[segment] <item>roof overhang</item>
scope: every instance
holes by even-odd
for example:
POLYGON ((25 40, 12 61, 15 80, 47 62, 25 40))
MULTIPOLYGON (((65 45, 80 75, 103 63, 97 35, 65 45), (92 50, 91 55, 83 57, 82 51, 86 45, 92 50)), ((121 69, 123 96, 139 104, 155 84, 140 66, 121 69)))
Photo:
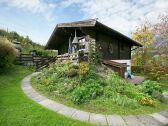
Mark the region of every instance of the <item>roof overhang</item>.
POLYGON ((138 46, 142 47, 143 45, 140 43, 133 40, 117 31, 99 22, 95 19, 89 19, 91 20, 77 21, 79 22, 65 23, 57 24, 47 43, 45 48, 50 49, 58 49, 60 44, 62 44, 69 39, 69 36, 73 36, 75 30, 79 31, 77 32, 79 33, 77 34, 82 36, 83 34, 81 30, 81 28, 89 28, 96 31, 100 31, 108 34, 115 37, 120 38, 127 41, 127 42, 131 43, 132 46, 138 46))

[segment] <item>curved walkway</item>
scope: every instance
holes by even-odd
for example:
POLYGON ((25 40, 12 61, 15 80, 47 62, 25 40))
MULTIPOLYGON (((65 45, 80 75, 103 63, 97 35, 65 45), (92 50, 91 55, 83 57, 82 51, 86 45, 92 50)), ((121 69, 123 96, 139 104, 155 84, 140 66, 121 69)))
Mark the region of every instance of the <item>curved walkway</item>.
POLYGON ((53 111, 69 117, 75 119, 84 121, 88 121, 88 122, 102 125, 119 126, 159 126, 164 124, 168 124, 168 109, 165 110, 160 112, 151 114, 135 115, 122 116, 118 115, 108 115, 98 114, 87 112, 86 112, 72 108, 56 102, 45 97, 41 95, 33 89, 30 83, 30 81, 31 77, 36 75, 38 74, 37 72, 25 77, 22 81, 22 82, 21 86, 25 94, 30 98, 39 104, 53 111))

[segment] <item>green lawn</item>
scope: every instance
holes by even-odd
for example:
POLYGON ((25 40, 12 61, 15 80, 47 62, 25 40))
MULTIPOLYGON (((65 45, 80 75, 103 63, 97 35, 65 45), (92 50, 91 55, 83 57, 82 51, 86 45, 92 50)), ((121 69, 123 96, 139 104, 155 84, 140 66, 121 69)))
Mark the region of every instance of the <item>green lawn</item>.
POLYGON ((33 101, 28 98, 23 92, 20 86, 21 81, 24 77, 32 72, 33 71, 29 70, 22 66, 15 66, 11 68, 0 73, 0 126, 89 126, 90 124, 84 122, 76 121, 58 114, 47 109, 37 104, 33 101))

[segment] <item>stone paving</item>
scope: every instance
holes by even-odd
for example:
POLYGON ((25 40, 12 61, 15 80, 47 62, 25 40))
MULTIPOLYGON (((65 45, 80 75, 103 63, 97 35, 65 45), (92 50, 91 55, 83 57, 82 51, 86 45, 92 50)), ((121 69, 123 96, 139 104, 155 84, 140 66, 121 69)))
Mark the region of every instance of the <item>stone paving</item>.
POLYGON ((168 124, 168 109, 165 110, 160 112, 151 114, 135 115, 122 116, 118 115, 111 115, 97 114, 83 111, 75 109, 56 102, 47 98, 46 97, 41 95, 33 89, 30 83, 30 81, 31 77, 36 75, 40 72, 36 72, 26 77, 22 80, 22 82, 21 86, 24 92, 28 97, 36 102, 41 105, 53 111, 63 115, 66 116, 70 117, 77 120, 85 121, 96 124, 100 125, 119 126, 159 126, 164 124, 168 124))

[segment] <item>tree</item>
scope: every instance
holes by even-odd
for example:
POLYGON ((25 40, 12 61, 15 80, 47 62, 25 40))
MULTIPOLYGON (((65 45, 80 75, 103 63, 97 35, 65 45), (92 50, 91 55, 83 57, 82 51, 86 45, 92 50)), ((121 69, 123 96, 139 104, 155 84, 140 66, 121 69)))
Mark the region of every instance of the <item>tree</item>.
POLYGON ((154 40, 154 37, 152 32, 151 31, 151 24, 148 22, 146 22, 146 23, 137 28, 135 32, 132 33, 132 37, 133 39, 134 40, 141 43, 142 45, 143 43, 143 48, 139 48, 134 51, 133 50, 133 54, 132 59, 135 66, 142 66, 147 65, 150 57, 149 52, 150 54, 150 47, 154 40))
MULTIPOLYGON (((155 46, 156 50, 155 48, 157 54, 160 56, 161 62, 164 62, 165 64, 165 61, 168 61, 168 15, 159 15, 158 20, 159 20, 158 23, 153 26, 153 31, 156 37, 155 46)), ((166 64, 168 64, 167 62, 166 64)))
POLYGON ((168 15, 160 15, 158 18, 158 22, 152 25, 150 23, 146 23, 138 28, 132 34, 133 39, 143 44, 144 46, 143 48, 139 48, 133 52, 132 60, 133 60, 134 65, 139 66, 140 66, 141 72, 143 69, 143 71, 150 79, 157 80, 167 80, 168 74, 168 66, 167 68, 168 62, 168 15))

